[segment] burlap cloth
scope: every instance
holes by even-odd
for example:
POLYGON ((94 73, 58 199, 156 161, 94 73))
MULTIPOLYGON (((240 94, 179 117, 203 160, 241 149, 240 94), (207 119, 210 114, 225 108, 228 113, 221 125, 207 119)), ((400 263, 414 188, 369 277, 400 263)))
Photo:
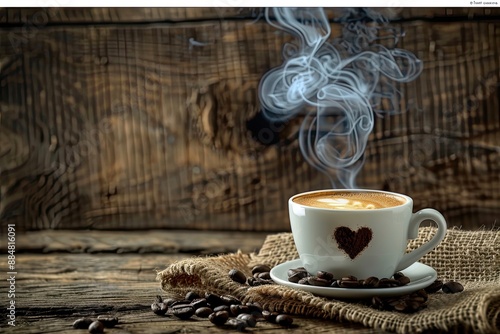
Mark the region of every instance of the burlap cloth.
MULTIPOLYGON (((430 295, 427 308, 412 314, 377 310, 367 306, 366 302, 346 301, 317 297, 309 293, 278 285, 267 285, 256 287, 250 287, 232 281, 228 276, 228 271, 233 268, 239 269, 249 276, 252 265, 259 263, 265 263, 273 266, 298 257, 291 233, 283 233, 268 236, 258 254, 245 254, 241 252, 214 257, 197 257, 176 262, 157 274, 157 278, 161 283, 162 289, 170 294, 182 295, 191 290, 202 292, 207 291, 220 294, 232 294, 245 301, 255 301, 260 303, 265 309, 310 317, 330 319, 337 322, 358 323, 374 329, 401 333, 438 332, 446 331, 484 333, 500 333, 500 230, 490 231, 464 231, 452 228, 438 247, 419 261, 434 268, 442 280, 456 280, 464 285, 465 291, 455 294, 445 294, 441 292, 430 295)), ((422 227, 417 239, 410 241, 408 249, 416 248, 430 238, 436 230, 432 227, 422 227)))

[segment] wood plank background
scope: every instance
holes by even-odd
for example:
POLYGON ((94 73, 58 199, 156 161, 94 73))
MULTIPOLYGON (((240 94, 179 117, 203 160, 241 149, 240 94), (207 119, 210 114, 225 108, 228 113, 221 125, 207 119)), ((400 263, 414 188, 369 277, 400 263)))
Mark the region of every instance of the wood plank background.
MULTIPOLYGON (((199 20, 224 19, 224 20, 257 18, 263 12, 263 8, 240 8, 222 7, 200 8, 185 8, 181 7, 175 8, 55 8, 6 8, 0 9, 0 23, 8 24, 31 23, 35 26, 41 26, 46 24, 105 23, 113 22, 138 23, 145 23, 162 21, 181 22, 199 20)), ((403 20, 446 20, 453 19, 457 20, 472 19, 497 19, 500 11, 496 8, 474 7, 454 8, 440 8, 436 7, 428 8, 423 7, 409 8, 394 8, 377 8, 394 21, 403 20)), ((343 8, 324 8, 332 22, 342 12, 343 8)))
MULTIPOLYGON (((281 47, 292 38, 259 19, 260 9, 174 8, 150 9, 79 9, 51 8, 45 9, 0 9, 0 218, 3 223, 16 223, 23 229, 74 228, 119 229, 165 228, 276 231, 289 229, 286 205, 287 198, 297 192, 330 187, 327 178, 307 165, 300 153, 296 139, 299 120, 284 125, 266 124, 260 117, 256 88, 263 73, 281 63, 281 47)), ((407 32, 399 46, 412 51, 424 61, 424 72, 414 83, 399 87, 405 95, 401 103, 402 114, 377 120, 368 145, 366 163, 358 182, 360 187, 383 189, 406 193, 415 199, 415 209, 433 207, 443 212, 450 224, 471 228, 494 225, 500 215, 500 10, 485 8, 413 8, 393 11, 394 26, 407 32)), ((332 21, 332 36, 339 35, 340 25, 332 21)))

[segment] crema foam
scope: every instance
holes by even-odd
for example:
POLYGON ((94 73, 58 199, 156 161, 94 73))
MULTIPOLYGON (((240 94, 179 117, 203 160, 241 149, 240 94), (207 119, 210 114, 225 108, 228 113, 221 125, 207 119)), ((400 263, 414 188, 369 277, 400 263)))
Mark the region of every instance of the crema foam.
POLYGON ((384 193, 370 192, 319 192, 300 196, 293 199, 293 202, 306 206, 319 208, 343 210, 363 210, 389 208, 391 207, 400 206, 408 201, 403 197, 393 195, 384 193))

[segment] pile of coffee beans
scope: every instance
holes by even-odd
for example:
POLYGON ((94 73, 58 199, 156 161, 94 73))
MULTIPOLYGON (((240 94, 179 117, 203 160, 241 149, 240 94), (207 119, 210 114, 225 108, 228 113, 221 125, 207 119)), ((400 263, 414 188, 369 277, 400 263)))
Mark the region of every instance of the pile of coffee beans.
POLYGON ((83 318, 75 320, 72 326, 75 329, 88 329, 90 333, 103 333, 105 328, 113 328, 118 324, 119 320, 117 317, 115 317, 104 315, 99 315, 96 320, 89 318, 83 318))
POLYGON ((242 284, 246 284, 250 286, 257 286, 270 284, 274 284, 274 282, 270 276, 270 271, 271 269, 269 265, 264 264, 260 264, 253 267, 251 273, 252 271, 252 276, 248 277, 242 272, 237 269, 231 269, 228 274, 231 279, 236 282, 242 284))
POLYGON ((423 288, 417 291, 410 294, 394 297, 382 297, 376 296, 372 298, 371 303, 372 307, 380 310, 397 311, 397 312, 412 313, 416 312, 426 307, 427 307, 428 294, 423 288))
POLYGON ((342 288, 387 288, 403 286, 410 283, 410 279, 400 272, 395 273, 391 278, 385 278, 369 277, 365 279, 359 279, 354 276, 348 276, 337 278, 336 279, 332 273, 324 271, 319 271, 314 275, 310 275, 304 267, 298 267, 300 268, 289 269, 287 273, 288 277, 288 281, 299 284, 325 287, 342 288))
POLYGON ((249 327, 255 327, 259 321, 266 321, 287 327, 292 326, 293 320, 289 315, 266 311, 257 303, 248 303, 244 304, 237 298, 231 295, 217 295, 206 291, 201 297, 198 293, 191 291, 182 299, 168 298, 163 300, 162 296, 157 296, 151 306, 151 308, 155 314, 165 316, 173 316, 185 321, 195 316, 199 318, 206 318, 212 323, 217 326, 222 326, 226 328, 242 331, 249 327))
POLYGON ((372 307, 383 310, 391 310, 408 313, 416 312, 426 307, 426 303, 428 299, 428 294, 436 293, 440 291, 447 293, 455 293, 462 292, 464 289, 461 283, 454 281, 449 281, 445 283, 438 279, 424 289, 419 290, 410 294, 396 297, 373 297, 371 301, 372 307))
POLYGON ((440 291, 441 290, 442 292, 450 294, 462 292, 464 288, 461 283, 454 281, 451 280, 445 283, 438 279, 438 280, 434 281, 431 285, 425 288, 426 292, 431 293, 435 293, 440 291))
MULTIPOLYGON (((359 279, 354 276, 348 276, 337 278, 332 273, 324 271, 319 271, 314 275, 309 274, 304 267, 289 269, 287 273, 288 281, 299 284, 315 286, 338 288, 356 288, 360 289, 373 288, 387 288, 404 286, 410 283, 410 278, 399 272, 395 273, 391 278, 385 278, 369 277, 365 279, 359 279)), ((428 299, 428 293, 435 293, 441 291, 445 293, 457 293, 464 290, 463 286, 458 282, 454 281, 449 281, 445 283, 438 279, 429 286, 425 288, 409 294, 396 297, 373 297, 371 301, 371 306, 381 310, 388 310, 409 313, 418 311, 426 307, 426 303, 428 299)))

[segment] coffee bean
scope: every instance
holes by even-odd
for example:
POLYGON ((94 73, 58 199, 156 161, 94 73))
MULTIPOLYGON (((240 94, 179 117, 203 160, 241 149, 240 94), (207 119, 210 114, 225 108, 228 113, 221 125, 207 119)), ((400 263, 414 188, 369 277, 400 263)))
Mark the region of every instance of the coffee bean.
POLYGON ((220 298, 224 304, 229 306, 230 305, 237 305, 241 304, 241 301, 237 298, 231 295, 221 295, 220 298))
POLYGON ((246 306, 248 307, 248 311, 246 312, 241 312, 244 313, 249 313, 255 317, 255 319, 260 320, 258 319, 263 319, 262 312, 262 306, 258 303, 246 303, 245 307, 246 306))
POLYGON ((258 303, 257 302, 251 303, 249 302, 244 305, 249 308, 247 313, 249 313, 253 315, 257 318, 263 317, 262 316, 262 310, 263 310, 262 306, 258 303))
POLYGON ((196 310, 202 307, 207 307, 208 305, 208 303, 206 299, 204 298, 199 298, 194 300, 189 304, 196 310))
POLYGON ((425 289, 421 289, 417 291, 416 290, 415 294, 421 297, 426 301, 428 300, 428 295, 425 289))
POLYGON ((393 307, 398 304, 403 300, 404 300, 404 296, 399 296, 397 297, 393 297, 385 298, 385 303, 393 307))
POLYGON ((379 281, 379 279, 377 277, 371 276, 367 278, 363 281, 363 287, 369 288, 373 288, 377 286, 379 281))
POLYGON ((309 275, 306 269, 302 267, 298 268, 292 268, 287 270, 287 275, 288 277, 293 275, 297 273, 301 273, 307 276, 308 275, 309 275))
POLYGON ((357 288, 361 286, 358 280, 356 279, 352 280, 347 277, 345 277, 340 280, 341 281, 337 280, 337 284, 342 288, 357 288))
POLYGON ((251 285, 251 286, 255 286, 254 287, 263 285, 262 281, 260 279, 252 277, 253 279, 251 285))
POLYGON ((271 270, 270 266, 269 266, 265 264, 261 264, 254 266, 251 271, 253 273, 251 274, 266 272, 270 272, 271 270))
POLYGON ((218 306, 214 308, 213 309, 214 312, 223 311, 227 311, 228 313, 230 309, 228 305, 222 305, 218 306))
POLYGON ((252 286, 258 286, 265 285, 274 284, 274 281, 271 279, 267 279, 257 278, 253 281, 252 285, 253 284, 252 286))
POLYGON ((226 323, 226 322, 229 318, 229 315, 227 311, 220 311, 212 313, 208 317, 209 321, 218 326, 221 326, 226 323))
POLYGON ((235 316, 236 316, 241 313, 240 308, 242 305, 234 305, 234 304, 229 306, 230 310, 229 311, 230 315, 235 316))
POLYGON ((181 304, 179 305, 172 306, 171 311, 172 309, 172 314, 180 319, 185 320, 190 318, 195 312, 194 308, 190 305, 181 304))
POLYGON ((445 293, 451 293, 449 294, 461 292, 465 289, 464 288, 459 282, 453 281, 449 281, 445 283, 444 283, 442 287, 442 291, 445 293))
POLYGON ((296 268, 294 269, 290 269, 287 271, 288 281, 295 283, 298 283, 299 280, 308 276, 309 276, 308 272, 303 268, 296 268))
POLYGON ((196 308, 195 315, 201 318, 207 318, 211 313, 212 315, 213 311, 211 308, 207 307, 201 307, 197 309, 196 308))
POLYGON ((168 307, 166 304, 162 303, 156 303, 156 302, 151 304, 151 308, 153 312, 157 315, 165 315, 168 309, 168 307))
POLYGON ((154 313, 157 314, 159 313, 157 313, 160 309, 160 304, 156 302, 155 302, 151 304, 151 308, 154 313))
MULTIPOLYGON (((116 326, 118 324, 119 320, 117 317, 108 316, 104 315, 99 315, 97 318, 97 320, 101 322, 106 328, 112 328, 116 326)), ((166 305, 163 307, 167 308, 166 305)), ((163 303, 160 304, 164 305, 163 303)))
POLYGON ((192 301, 196 299, 199 299, 200 298, 199 294, 193 291, 190 291, 186 294, 185 299, 191 301, 192 301))
POLYGON ((396 279, 399 283, 400 286, 402 286, 406 285, 410 283, 410 278, 409 278, 406 276, 402 276, 396 279))
POLYGON ((238 305, 234 304, 229 306, 229 311, 230 315, 235 316, 236 316, 242 313, 250 313, 250 309, 249 306, 245 305, 238 305))
POLYGON ((310 285, 308 281, 308 278, 310 277, 305 277, 301 279, 296 283, 306 285, 310 285))
POLYGON ((228 274, 231 279, 236 282, 243 284, 247 281, 247 279, 244 273, 236 269, 231 269, 228 274))
POLYGON ((270 273, 268 272, 261 272, 260 274, 259 272, 257 278, 264 279, 271 279, 270 273))
POLYGON ((291 268, 287 270, 287 276, 289 277, 297 273, 298 272, 307 272, 304 270, 299 270, 295 268, 291 268))
POLYGON ((399 280, 399 278, 404 277, 406 276, 401 272, 396 272, 393 276, 394 279, 399 280))
POLYGON ((373 296, 375 297, 372 297, 372 306, 377 309, 382 310, 385 308, 385 305, 381 297, 377 296, 373 296))
POLYGON ((391 286, 391 285, 387 280, 389 279, 384 277, 384 278, 379 279, 377 285, 374 287, 379 288, 390 288, 391 286))
POLYGON ((406 312, 410 313, 418 311, 426 306, 422 303, 424 302, 419 302, 415 300, 409 300, 411 301, 407 302, 407 307, 406 312))
POLYGON ((386 279, 383 281, 387 284, 389 284, 392 286, 390 287, 395 287, 400 286, 400 282, 398 280, 394 279, 386 279))
POLYGON ((393 309, 399 312, 405 312, 408 306, 405 301, 399 301, 393 305, 391 305, 395 308, 393 309))
POLYGON ((378 283, 377 288, 386 288, 395 287, 399 286, 399 282, 397 280, 385 278, 381 278, 378 283))
POLYGON ((424 303, 426 301, 423 297, 417 296, 410 296, 410 300, 413 301, 414 301, 418 303, 424 303))
POLYGON ((250 312, 250 308, 248 306, 244 305, 238 305, 239 307, 240 313, 246 313, 250 312))
POLYGON ((437 279, 432 284, 425 288, 425 291, 428 293, 434 293, 439 291, 443 287, 443 283, 441 280, 437 279))
POLYGON ((279 314, 275 312, 271 312, 266 310, 263 310, 262 313, 263 317, 267 322, 274 323, 276 322, 276 318, 279 314))
POLYGON ((93 321, 91 318, 82 318, 74 321, 72 326, 73 326, 74 329, 88 329, 88 328, 93 321))
POLYGON ((334 276, 332 273, 324 271, 318 271, 316 274, 317 277, 323 279, 330 281, 333 280, 334 276))
POLYGON ((342 288, 356 288, 360 287, 360 284, 358 280, 355 276, 345 276, 338 280, 337 281, 338 286, 342 288))
POLYGON ((286 326, 286 327, 290 326, 293 322, 293 318, 288 315, 284 314, 279 314, 276 318, 276 323, 282 326, 286 326))
POLYGON ((206 298, 208 305, 209 303, 212 308, 225 304, 224 303, 220 297, 220 296, 217 295, 212 293, 206 292, 205 295, 205 300, 206 298))
POLYGON ((337 288, 339 288, 338 282, 337 280, 333 280, 331 284, 330 283, 330 287, 337 288))
POLYGON ((246 321, 248 326, 251 327, 255 327, 257 322, 255 317, 253 315, 245 313, 241 313, 235 318, 238 319, 246 321))
POLYGON ((308 277, 308 283, 311 285, 316 286, 320 286, 325 287, 330 286, 331 282, 331 281, 325 279, 319 278, 315 276, 310 276, 312 277, 308 277))
POLYGON ((173 307, 179 305, 190 305, 191 303, 191 301, 186 299, 180 299, 182 300, 177 300, 173 302, 169 305, 169 307, 173 307))
POLYGON ((89 333, 103 333, 104 331, 104 325, 99 321, 95 321, 91 323, 88 328, 89 333))
POLYGON ((288 281, 295 283, 299 283, 297 282, 302 279, 307 277, 308 276, 307 272, 303 271, 297 271, 288 275, 288 281))
POLYGON ((248 325, 246 321, 244 320, 233 318, 227 321, 226 325, 238 331, 245 331, 246 327, 248 327, 248 325))
POLYGON ((250 286, 254 286, 255 281, 256 283, 256 278, 254 277, 248 277, 246 281, 246 283, 250 286))
POLYGON ((170 306, 168 307, 172 306, 173 303, 177 302, 177 299, 171 298, 166 298, 168 299, 163 299, 163 303, 168 306, 170 306))

